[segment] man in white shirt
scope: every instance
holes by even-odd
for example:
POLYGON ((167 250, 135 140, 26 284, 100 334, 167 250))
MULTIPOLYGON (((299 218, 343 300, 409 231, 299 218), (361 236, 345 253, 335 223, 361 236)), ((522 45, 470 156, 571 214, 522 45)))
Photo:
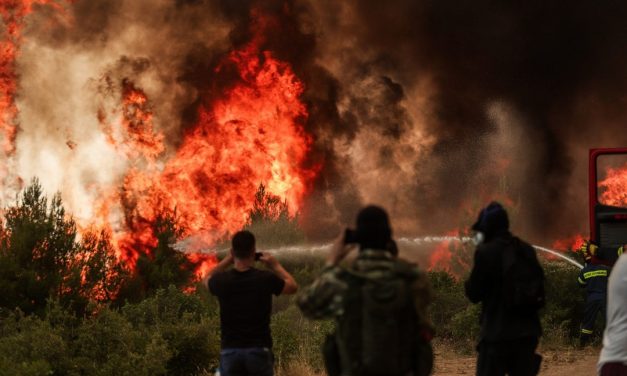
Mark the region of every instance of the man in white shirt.
POLYGON ((601 352, 598 364, 599 376, 627 376, 627 255, 622 255, 618 259, 611 272, 608 285, 608 291, 607 320, 603 340, 603 348, 601 352))

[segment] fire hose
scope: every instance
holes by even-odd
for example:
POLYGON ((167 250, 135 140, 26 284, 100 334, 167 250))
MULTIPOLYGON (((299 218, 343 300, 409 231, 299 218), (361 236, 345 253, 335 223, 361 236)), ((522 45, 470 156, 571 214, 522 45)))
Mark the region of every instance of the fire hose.
MULTIPOLYGON (((424 236, 426 237, 412 239, 404 238, 398 240, 414 242, 418 244, 425 243, 429 243, 449 241, 458 241, 464 243, 472 241, 472 238, 468 237, 446 236, 424 236)), ((583 268, 583 265, 576 261, 568 257, 557 251, 544 247, 536 245, 532 246, 537 250, 542 251, 556 256, 581 269, 583 268)))

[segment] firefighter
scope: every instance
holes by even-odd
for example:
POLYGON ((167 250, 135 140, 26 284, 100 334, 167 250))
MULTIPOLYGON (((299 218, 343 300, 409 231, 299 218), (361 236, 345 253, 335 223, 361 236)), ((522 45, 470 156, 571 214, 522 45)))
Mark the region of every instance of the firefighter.
POLYGON ((616 253, 612 248, 601 249, 595 244, 589 241, 585 241, 581 247, 580 250, 583 255, 588 255, 590 259, 592 264, 603 264, 611 267, 617 258, 621 256, 627 248, 627 244, 621 246, 616 249, 616 253))
POLYGON ((599 313, 601 313, 604 320, 606 313, 606 306, 607 284, 609 272, 609 267, 594 256, 597 246, 589 242, 585 242, 581 249, 585 261, 585 265, 578 277, 579 285, 586 288, 586 300, 583 319, 580 336, 580 344, 582 347, 589 343, 593 334, 594 324, 599 313))

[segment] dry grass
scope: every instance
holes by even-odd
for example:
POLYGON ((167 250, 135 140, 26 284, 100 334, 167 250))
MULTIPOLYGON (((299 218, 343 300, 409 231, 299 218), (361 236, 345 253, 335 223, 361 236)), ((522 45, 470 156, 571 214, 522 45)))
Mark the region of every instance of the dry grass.
MULTIPOLYGON (((275 376, 324 376, 327 374, 323 371, 318 371, 308 363, 306 359, 299 359, 301 358, 291 361, 285 365, 275 364, 275 376)), ((201 376, 215 376, 215 372, 210 370, 206 370, 198 374, 201 376)))
POLYGON ((306 361, 297 359, 297 360, 291 362, 277 372, 275 376, 323 376, 326 374, 323 372, 318 372, 307 363, 306 361))

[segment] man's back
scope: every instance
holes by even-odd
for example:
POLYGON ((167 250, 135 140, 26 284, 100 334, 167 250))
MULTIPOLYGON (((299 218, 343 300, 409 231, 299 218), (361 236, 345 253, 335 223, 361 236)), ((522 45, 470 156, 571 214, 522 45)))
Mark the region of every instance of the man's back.
POLYGON ((517 241, 521 243, 517 245, 523 257, 530 259, 541 270, 533 249, 530 245, 513 237, 509 232, 500 235, 488 242, 478 246, 475 255, 474 266, 469 279, 465 284, 466 294, 471 301, 475 303, 482 302, 481 327, 481 340, 493 341, 508 340, 527 337, 538 337, 542 334, 538 312, 534 309, 522 310, 507 309, 503 299, 503 284, 504 280, 503 255, 507 248, 512 246, 512 242, 517 241))
POLYGON ((251 268, 245 271, 231 270, 214 275, 209 281, 210 292, 218 297, 220 305, 220 313, 222 336, 222 348, 272 347, 272 343, 269 324, 272 304, 272 295, 279 295, 283 289, 285 282, 274 274, 266 271, 251 268))
MULTIPOLYGON (((344 273, 349 286, 345 297, 344 314, 338 317, 338 340, 341 352, 349 355, 344 361, 346 367, 359 361, 360 365, 352 374, 392 374, 401 375, 412 369, 412 361, 414 354, 411 350, 414 346, 411 333, 417 333, 417 320, 411 286, 417 275, 415 268, 403 262, 386 257, 367 257, 368 251, 362 251, 354 265, 344 273)), ((389 253, 380 251, 370 251, 376 255, 389 255, 389 253)))
POLYGON ((337 324, 335 336, 327 342, 327 365, 329 374, 358 375, 404 375, 413 369, 415 375, 428 374, 421 369, 430 369, 432 359, 428 338, 422 338, 420 334, 428 334, 431 330, 424 312, 431 298, 427 279, 414 265, 395 258, 386 251, 364 250, 349 268, 336 267, 328 270, 301 296, 298 303, 304 314, 311 318, 335 317, 337 324))
POLYGON ((590 263, 586 263, 586 264, 579 274, 578 278, 579 284, 585 285, 587 298, 589 300, 605 300, 607 291, 607 281, 609 273, 609 269, 606 265, 590 263))
POLYGON ((236 232, 231 240, 232 247, 230 251, 210 272, 208 278, 208 285, 210 292, 218 297, 220 305, 221 333, 220 372, 222 376, 271 376, 275 373, 270 328, 270 318, 272 303, 272 295, 292 294, 297 291, 298 285, 292 276, 287 272, 273 255, 263 252, 256 252, 256 239, 251 232, 245 230, 236 232), (257 261, 263 263, 270 271, 262 271, 253 267, 257 261))
POLYGON ((510 375, 527 376, 538 375, 542 357, 535 353, 541 333, 541 328, 537 310, 544 305, 544 274, 536 256, 535 250, 528 244, 513 236, 509 230, 509 217, 504 207, 499 202, 492 202, 481 210, 476 222, 472 226, 477 244, 473 265, 469 279, 465 282, 465 293, 472 303, 481 303, 481 331, 478 345, 477 376, 499 376, 510 375))

